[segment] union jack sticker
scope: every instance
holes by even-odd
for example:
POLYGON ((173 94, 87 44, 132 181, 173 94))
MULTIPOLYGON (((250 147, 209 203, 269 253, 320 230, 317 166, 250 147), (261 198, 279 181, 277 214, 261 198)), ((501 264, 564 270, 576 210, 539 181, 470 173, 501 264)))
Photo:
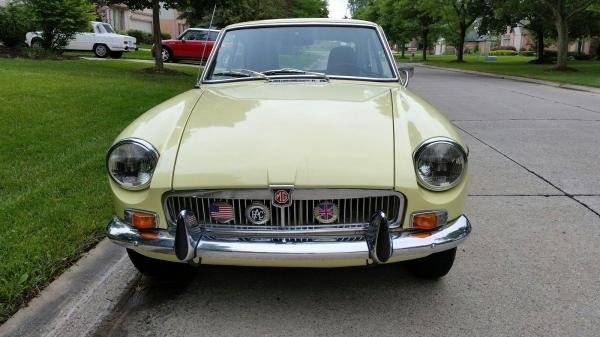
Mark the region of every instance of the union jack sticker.
POLYGON ((327 201, 323 201, 314 207, 313 214, 315 219, 320 223, 326 223, 324 224, 334 223, 338 218, 338 208, 333 202, 327 201))

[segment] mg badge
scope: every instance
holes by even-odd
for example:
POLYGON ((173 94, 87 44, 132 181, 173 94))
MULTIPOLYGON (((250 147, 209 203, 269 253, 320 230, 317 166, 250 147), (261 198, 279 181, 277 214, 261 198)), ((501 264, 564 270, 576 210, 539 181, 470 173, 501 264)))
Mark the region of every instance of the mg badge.
POLYGON ((252 224, 257 225, 262 225, 267 223, 270 219, 270 212, 268 208, 264 205, 260 203, 253 203, 247 207, 245 211, 246 217, 252 224))
POLYGON ((273 193, 272 196, 272 202, 273 206, 280 207, 287 207, 291 205, 292 201, 292 189, 288 187, 287 188, 281 187, 275 187, 271 189, 273 193))
POLYGON ((332 202, 328 201, 324 201, 319 203, 318 205, 314 207, 313 214, 315 219, 320 223, 328 224, 333 223, 338 219, 338 207, 332 202))

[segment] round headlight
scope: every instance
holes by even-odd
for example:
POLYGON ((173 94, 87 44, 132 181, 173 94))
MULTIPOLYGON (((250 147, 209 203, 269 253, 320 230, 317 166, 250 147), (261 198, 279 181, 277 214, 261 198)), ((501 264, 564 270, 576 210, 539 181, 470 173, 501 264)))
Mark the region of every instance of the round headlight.
POLYGON ((464 149, 458 143, 446 138, 436 138, 425 141, 415 152, 414 159, 415 171, 419 182, 422 186, 430 190, 437 191, 442 191, 447 190, 459 184, 465 174, 467 165, 467 155, 464 149))
POLYGON ((119 141, 112 146, 108 152, 107 159, 107 167, 110 177, 121 187, 128 190, 140 190, 149 186, 155 168, 158 160, 158 153, 152 145, 140 139, 129 138, 119 141))

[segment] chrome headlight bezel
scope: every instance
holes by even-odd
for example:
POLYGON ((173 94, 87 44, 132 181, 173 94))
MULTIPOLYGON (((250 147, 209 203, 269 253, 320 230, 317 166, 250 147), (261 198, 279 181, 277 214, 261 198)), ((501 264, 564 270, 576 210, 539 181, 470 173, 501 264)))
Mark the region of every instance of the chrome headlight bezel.
POLYGON ((142 139, 136 138, 127 138, 120 140, 111 146, 107 153, 106 160, 106 168, 111 180, 121 188, 132 191, 144 190, 150 186, 159 158, 159 153, 150 143, 142 139), (124 145, 132 145, 130 144, 137 146, 143 150, 145 154, 152 164, 152 169, 148 172, 150 176, 145 183, 133 186, 125 184, 116 177, 111 170, 110 165, 111 156, 115 150, 124 145))
POLYGON ((413 154, 413 165, 419 185, 429 190, 437 192, 450 190, 460 184, 463 180, 466 174, 468 165, 468 153, 458 142, 446 137, 435 137, 426 140, 419 145, 413 154), (450 145, 457 149, 463 159, 464 163, 460 175, 451 183, 447 185, 441 186, 434 185, 424 180, 419 171, 417 165, 419 158, 425 150, 437 144, 445 144, 450 145))

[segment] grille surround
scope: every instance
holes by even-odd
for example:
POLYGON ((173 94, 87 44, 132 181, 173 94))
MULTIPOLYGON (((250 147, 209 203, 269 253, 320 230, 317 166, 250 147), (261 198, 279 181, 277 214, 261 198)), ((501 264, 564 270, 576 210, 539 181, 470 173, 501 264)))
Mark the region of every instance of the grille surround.
POLYGON ((406 207, 406 199, 402 193, 390 190, 364 189, 293 189, 292 194, 292 206, 280 208, 271 205, 272 191, 268 189, 226 189, 222 190, 208 190, 176 191, 168 192, 163 195, 163 205, 168 225, 174 228, 177 214, 183 209, 192 211, 205 231, 236 236, 266 236, 270 233, 282 232, 281 236, 293 233, 327 232, 334 236, 336 231, 354 232, 356 234, 362 233, 366 230, 370 216, 375 211, 381 209, 388 215, 388 222, 391 229, 401 227, 406 207), (338 220, 330 224, 318 223, 313 216, 313 208, 321 201, 333 201, 338 207, 338 220), (223 201, 232 204, 234 211, 234 218, 233 222, 223 224, 211 220, 208 210, 210 203, 223 201), (245 218, 245 208, 253 202, 260 202, 266 205, 271 213, 271 218, 265 225, 254 225, 245 218))

